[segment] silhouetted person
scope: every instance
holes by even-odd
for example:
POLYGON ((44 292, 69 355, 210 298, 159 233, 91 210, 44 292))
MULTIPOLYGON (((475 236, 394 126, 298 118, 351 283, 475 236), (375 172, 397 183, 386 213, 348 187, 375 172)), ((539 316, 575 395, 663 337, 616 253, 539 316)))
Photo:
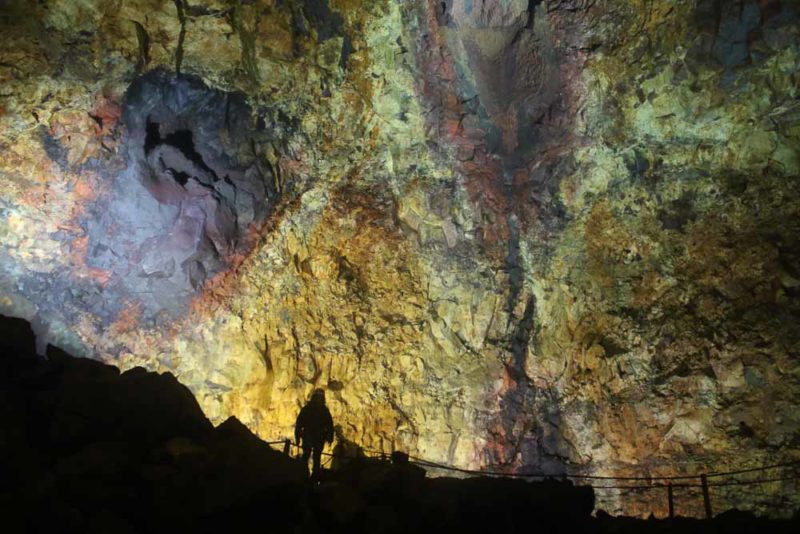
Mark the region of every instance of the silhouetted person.
POLYGON ((297 418, 295 428, 295 440, 300 441, 303 451, 303 460, 307 466, 308 458, 313 454, 313 467, 312 476, 319 475, 321 455, 324 444, 333 442, 333 424, 332 417, 325 403, 324 390, 316 389, 313 393, 311 399, 301 410, 297 418))
POLYGON ((364 454, 363 450, 360 446, 344 437, 343 430, 341 425, 335 425, 334 430, 337 443, 332 452, 333 457, 331 467, 332 470, 338 470, 349 466, 352 462, 364 458, 364 454))

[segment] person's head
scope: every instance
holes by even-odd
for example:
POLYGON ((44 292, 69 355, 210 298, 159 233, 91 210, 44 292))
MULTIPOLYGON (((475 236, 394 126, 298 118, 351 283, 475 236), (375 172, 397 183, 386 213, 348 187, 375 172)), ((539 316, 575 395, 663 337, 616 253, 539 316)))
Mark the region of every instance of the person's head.
POLYGON ((324 404, 325 402, 325 395, 324 390, 318 388, 313 391, 311 399, 311 402, 314 403, 324 404))
POLYGON ((344 436, 343 434, 343 430, 342 425, 338 424, 334 426, 334 433, 338 440, 342 440, 344 436))

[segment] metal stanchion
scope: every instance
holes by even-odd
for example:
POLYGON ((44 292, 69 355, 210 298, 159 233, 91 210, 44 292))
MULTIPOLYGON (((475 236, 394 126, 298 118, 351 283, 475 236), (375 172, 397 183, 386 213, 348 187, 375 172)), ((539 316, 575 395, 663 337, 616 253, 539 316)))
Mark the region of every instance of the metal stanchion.
POLYGON ((712 512, 707 478, 706 474, 701 474, 701 480, 703 496, 704 505, 706 517, 708 519, 712 519, 712 512))
POLYGON ((673 487, 671 482, 667 484, 668 504, 668 513, 670 519, 674 518, 674 504, 673 487))

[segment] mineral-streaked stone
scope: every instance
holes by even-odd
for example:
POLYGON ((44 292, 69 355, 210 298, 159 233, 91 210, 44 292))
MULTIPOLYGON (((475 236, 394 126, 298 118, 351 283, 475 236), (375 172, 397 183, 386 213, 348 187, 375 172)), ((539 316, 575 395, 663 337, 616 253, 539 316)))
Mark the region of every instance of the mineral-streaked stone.
MULTIPOLYGON (((314 387, 326 387, 332 411, 348 438, 373 449, 400 450, 465 467, 612 475, 693 473, 798 458, 798 300, 800 132, 797 118, 798 12, 790 2, 714 1, 593 2, 298 0, 287 2, 88 0, 80 2, 5 3, 0 46, 1 311, 33 318, 41 337, 126 368, 138 365, 175 372, 216 423, 233 414, 266 439, 289 435, 297 411, 314 387), (131 167, 131 126, 121 118, 130 84, 161 71, 169 80, 177 71, 200 78, 213 94, 244 94, 250 119, 203 137, 205 153, 226 154, 240 173, 188 213, 187 202, 156 202, 160 189, 122 179, 131 167), (253 176, 248 167, 261 171, 262 199, 269 198, 269 209, 238 194, 253 176), (224 205, 226 225, 160 225, 181 215, 199 221, 224 205), (166 246, 183 227, 196 241, 197 258, 166 246), (150 241, 124 237, 119 225, 142 226, 150 241)), ((763 486, 751 493, 715 488, 715 510, 735 505, 777 515, 798 504, 793 481, 763 486)), ((603 493, 597 505, 612 512, 665 514, 664 495, 603 493)), ((197 195, 176 181, 175 198, 196 200, 211 182, 184 160, 180 171, 197 176, 197 195)), ((681 500, 679 513, 701 513, 700 500, 681 500)), ((187 116, 173 130, 205 123, 187 116)))

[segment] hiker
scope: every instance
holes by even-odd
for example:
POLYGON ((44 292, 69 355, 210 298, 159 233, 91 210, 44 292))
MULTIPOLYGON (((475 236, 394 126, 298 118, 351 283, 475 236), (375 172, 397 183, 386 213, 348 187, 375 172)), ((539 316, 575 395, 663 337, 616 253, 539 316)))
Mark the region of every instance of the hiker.
POLYGON ((301 443, 303 451, 303 461, 307 467, 309 456, 313 456, 313 466, 312 477, 319 475, 321 455, 325 443, 332 443, 334 430, 332 417, 325 403, 324 391, 320 389, 315 389, 310 400, 301 410, 297 418, 295 428, 295 440, 301 443))

